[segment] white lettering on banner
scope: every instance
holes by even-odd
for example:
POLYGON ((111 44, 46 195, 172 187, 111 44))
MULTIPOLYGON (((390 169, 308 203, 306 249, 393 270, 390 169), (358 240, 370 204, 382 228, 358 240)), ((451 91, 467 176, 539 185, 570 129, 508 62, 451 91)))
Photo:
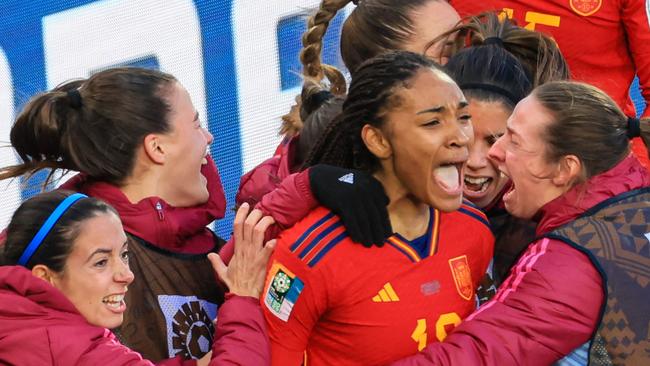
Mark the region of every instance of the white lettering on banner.
MULTIPOLYGON (((16 156, 13 149, 8 147, 10 143, 10 132, 14 119, 14 89, 10 66, 8 60, 4 51, 0 47, 0 166, 5 166, 14 165, 18 163, 16 156)), ((3 199, 3 206, 0 212, 0 230, 7 226, 15 209, 21 204, 20 179, 8 179, 0 182, 0 193, 3 199)))
MULTIPOLYGON (((268 1, 235 1, 233 5, 233 18, 234 50, 236 63, 241 137, 242 141, 242 171, 247 172, 258 164, 272 155, 280 140, 277 132, 281 123, 280 117, 288 112, 296 95, 300 93, 300 88, 294 88, 282 91, 280 73, 270 71, 280 69, 279 62, 277 31, 278 22, 290 16, 302 13, 309 14, 308 9, 315 10, 321 1, 315 0, 270 0, 268 1)), ((349 12, 355 6, 349 6, 345 12, 349 12)))
POLYGON ((188 91, 204 125, 208 122, 207 114, 201 31, 197 10, 192 0, 167 0, 163 2, 155 0, 132 1, 126 0, 111 0, 92 3, 44 17, 43 22, 45 57, 48 89, 72 78, 87 77, 92 71, 148 57, 155 57, 159 63, 160 69, 174 75, 188 91))

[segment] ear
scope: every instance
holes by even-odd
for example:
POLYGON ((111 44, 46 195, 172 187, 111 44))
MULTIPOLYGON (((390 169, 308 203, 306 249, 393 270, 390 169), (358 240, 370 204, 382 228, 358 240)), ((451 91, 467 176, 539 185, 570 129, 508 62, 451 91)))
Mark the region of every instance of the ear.
POLYGON ((55 273, 45 265, 40 264, 34 266, 31 271, 34 276, 43 280, 49 283, 54 286, 55 284, 54 280, 55 276, 55 273))
POLYGON ((162 146, 162 142, 159 136, 155 134, 148 134, 144 139, 144 150, 147 157, 153 162, 157 164, 164 164, 165 160, 165 154, 164 150, 162 146))
POLYGON ((574 155, 566 155, 562 157, 558 163, 557 171, 555 175, 552 179, 553 183, 558 186, 572 186, 575 182, 580 181, 583 175, 583 168, 582 163, 578 157, 574 155))
POLYGON ((389 141, 381 130, 369 124, 365 124, 362 128, 361 133, 361 137, 369 151, 379 159, 386 159, 392 156, 392 147, 389 141))

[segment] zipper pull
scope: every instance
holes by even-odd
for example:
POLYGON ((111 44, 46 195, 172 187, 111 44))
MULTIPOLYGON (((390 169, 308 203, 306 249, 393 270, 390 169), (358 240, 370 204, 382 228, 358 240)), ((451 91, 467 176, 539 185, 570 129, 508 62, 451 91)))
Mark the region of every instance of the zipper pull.
POLYGON ((164 220, 164 214, 162 205, 160 201, 158 201, 155 206, 155 208, 158 214, 159 220, 162 221, 164 220))

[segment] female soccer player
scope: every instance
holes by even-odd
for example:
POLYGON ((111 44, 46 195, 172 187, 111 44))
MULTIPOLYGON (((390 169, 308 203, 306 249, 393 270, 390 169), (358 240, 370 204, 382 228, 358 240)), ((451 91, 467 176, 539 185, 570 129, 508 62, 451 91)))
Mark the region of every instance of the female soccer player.
MULTIPOLYGON (((307 161, 308 165, 323 163, 370 172, 380 181, 390 201, 388 211, 394 234, 381 246, 368 249, 351 241, 336 215, 321 207, 311 212, 305 219, 279 236, 262 299, 271 338, 273 365, 300 365, 306 353, 306 364, 382 364, 415 352, 429 343, 444 339, 448 332, 476 307, 474 292, 490 261, 493 238, 484 215, 477 209, 462 202, 463 167, 467 159, 472 130, 466 99, 454 81, 425 57, 409 52, 394 52, 372 59, 355 72, 342 113, 329 126, 307 161)), ((352 172, 336 179, 345 184, 354 185, 359 177, 352 172)), ((327 196, 327 186, 323 186, 317 196, 327 196)), ((357 217, 362 224, 366 217, 357 217)))

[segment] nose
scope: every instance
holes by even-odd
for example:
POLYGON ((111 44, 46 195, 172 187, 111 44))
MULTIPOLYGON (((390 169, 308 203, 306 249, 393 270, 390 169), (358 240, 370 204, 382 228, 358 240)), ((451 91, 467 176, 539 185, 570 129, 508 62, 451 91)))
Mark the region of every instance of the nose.
POLYGON ((213 136, 209 131, 208 129, 204 127, 203 130, 205 136, 207 141, 207 144, 211 144, 213 141, 213 136))
POLYGON ((467 164, 467 168, 474 170, 478 170, 483 168, 487 166, 487 157, 488 151, 487 147, 485 143, 481 141, 475 140, 469 147, 469 156, 467 164))
POLYGON ((453 123, 453 129, 451 137, 449 141, 452 147, 465 147, 469 145, 473 140, 473 128, 470 121, 469 123, 453 123))
POLYGON ((127 285, 134 281, 134 275, 129 266, 127 262, 120 261, 120 263, 116 269, 114 273, 114 279, 116 282, 123 283, 127 285))
POLYGON ((490 160, 491 160, 496 164, 503 163, 505 160, 505 152, 502 146, 504 142, 504 139, 505 135, 504 135, 497 140, 489 150, 487 155, 490 160))

